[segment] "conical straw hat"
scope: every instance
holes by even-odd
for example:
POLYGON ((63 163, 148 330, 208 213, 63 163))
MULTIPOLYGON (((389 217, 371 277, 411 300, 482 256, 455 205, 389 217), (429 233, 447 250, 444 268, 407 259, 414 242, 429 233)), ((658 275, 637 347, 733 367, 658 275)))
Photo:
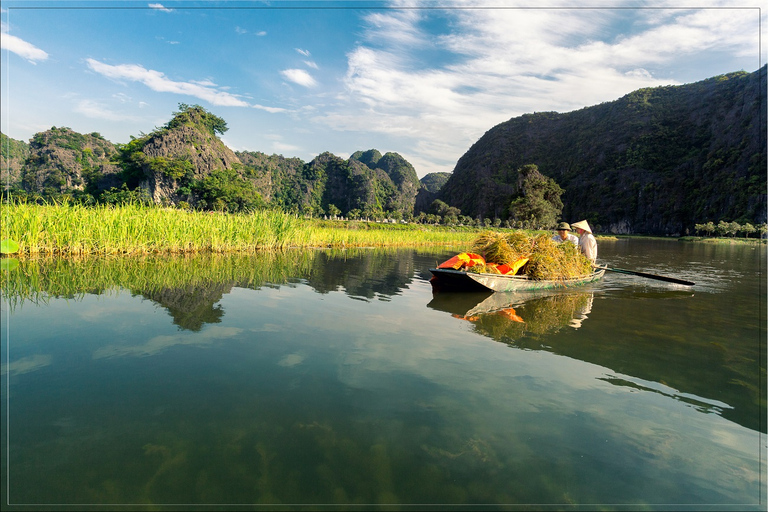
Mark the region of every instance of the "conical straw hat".
POLYGON ((571 224, 571 227, 574 229, 579 228, 583 229, 589 233, 590 233, 591 235, 592 231, 586 220, 582 220, 571 224))

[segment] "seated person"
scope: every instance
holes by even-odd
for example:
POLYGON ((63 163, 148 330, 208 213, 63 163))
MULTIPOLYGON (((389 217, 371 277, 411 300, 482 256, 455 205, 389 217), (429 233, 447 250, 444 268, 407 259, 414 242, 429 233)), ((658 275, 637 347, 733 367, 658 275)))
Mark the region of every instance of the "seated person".
POLYGON ((557 227, 557 234, 552 237, 552 240, 559 243, 566 241, 573 243, 574 245, 578 245, 578 238, 574 235, 569 233, 571 229, 570 225, 565 222, 560 222, 557 227))

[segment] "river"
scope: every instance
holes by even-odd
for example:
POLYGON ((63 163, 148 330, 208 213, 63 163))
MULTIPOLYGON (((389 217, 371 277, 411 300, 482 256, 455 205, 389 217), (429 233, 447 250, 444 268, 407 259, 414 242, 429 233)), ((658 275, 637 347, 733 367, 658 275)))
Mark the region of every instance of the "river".
POLYGON ((478 509, 765 510, 766 246, 716 245, 660 240, 623 239, 600 241, 599 263, 694 281, 693 288, 613 272, 582 288, 533 294, 433 293, 428 269, 458 250, 395 250, 299 251, 274 254, 32 260, 2 273, 2 479, 9 510, 95 504, 137 509, 167 507, 311 509, 327 506, 478 509))

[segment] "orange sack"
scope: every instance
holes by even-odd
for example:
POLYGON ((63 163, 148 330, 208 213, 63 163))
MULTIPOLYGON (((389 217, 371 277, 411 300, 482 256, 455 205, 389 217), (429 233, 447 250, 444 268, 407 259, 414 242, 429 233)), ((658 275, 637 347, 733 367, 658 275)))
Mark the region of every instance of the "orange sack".
POLYGON ((438 268, 450 268, 458 270, 463 267, 469 268, 478 264, 485 264, 485 259, 480 255, 472 253, 461 253, 438 265, 438 268))

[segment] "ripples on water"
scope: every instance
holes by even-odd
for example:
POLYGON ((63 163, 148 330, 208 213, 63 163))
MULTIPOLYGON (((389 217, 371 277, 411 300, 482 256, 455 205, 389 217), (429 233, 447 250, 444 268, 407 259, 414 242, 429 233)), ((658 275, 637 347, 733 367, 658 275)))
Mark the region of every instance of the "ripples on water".
POLYGON ((315 251, 263 255, 34 262, 23 262, 16 273, 3 273, 3 423, 8 436, 1 456, 11 504, 221 504, 404 504, 598 506, 603 509, 727 506, 758 510, 764 496, 765 366, 764 248, 714 247, 663 241, 601 242, 600 259, 609 265, 695 281, 693 288, 615 273, 580 289, 528 294, 432 294, 428 269, 454 253, 445 251, 315 251))

